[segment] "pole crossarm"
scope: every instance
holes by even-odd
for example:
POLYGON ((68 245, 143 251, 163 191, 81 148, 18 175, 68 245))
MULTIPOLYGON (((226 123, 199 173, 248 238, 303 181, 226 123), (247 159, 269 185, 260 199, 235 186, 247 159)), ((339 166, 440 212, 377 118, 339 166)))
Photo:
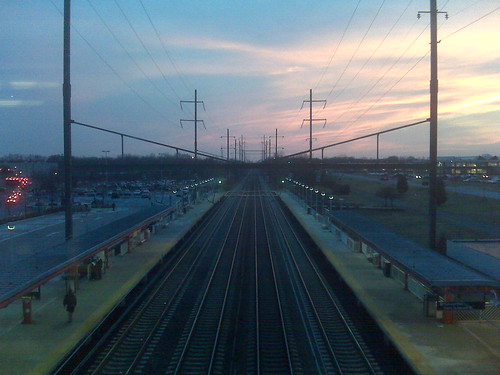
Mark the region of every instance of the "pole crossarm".
POLYGON ((206 127, 204 121, 205 120, 200 120, 184 119, 180 119, 181 128, 183 128, 183 124, 181 123, 186 122, 194 122, 196 121, 198 123, 202 123, 205 129, 206 129, 206 127))
POLYGON ((204 101, 193 101, 181 100, 180 103, 181 108, 183 111, 182 103, 200 104, 202 104, 204 110, 206 111, 205 104, 204 106, 204 101))
POLYGON ((195 88, 194 95, 194 100, 181 100, 180 103, 181 108, 183 111, 183 108, 182 104, 185 103, 194 104, 194 120, 180 120, 181 127, 183 127, 182 125, 183 121, 195 122, 194 123, 194 157, 196 160, 198 153, 198 134, 197 136, 198 131, 197 128, 198 122, 202 122, 205 129, 206 129, 205 122, 204 124, 203 120, 198 120, 198 104, 202 104, 203 105, 203 109, 206 111, 205 106, 203 101, 199 101, 197 97, 197 91, 195 88))
MULTIPOLYGON (((127 134, 111 130, 83 123, 72 120, 72 123, 78 125, 86 127, 93 129, 102 131, 113 134, 120 135, 120 136, 145 142, 173 149, 191 154, 193 154, 196 152, 184 148, 163 143, 127 134)), ((226 161, 225 159, 215 156, 211 155, 207 153, 198 151, 198 154, 205 157, 222 161, 226 161)))
POLYGON ((328 119, 322 118, 320 119, 303 119, 301 126, 301 128, 302 128, 305 122, 309 122, 311 121, 313 122, 318 121, 322 121, 324 123, 323 126, 324 127, 325 127, 327 120, 328 119))
POLYGON ((313 119, 313 103, 323 103, 323 109, 325 108, 327 103, 325 99, 319 99, 313 100, 313 96, 312 89, 310 89, 309 92, 309 100, 303 100, 301 108, 302 109, 305 103, 309 103, 309 119, 304 119, 302 123, 301 128, 303 127, 304 121, 308 121, 309 123, 309 159, 312 160, 313 147, 312 145, 313 133, 312 129, 314 120, 315 121, 324 121, 324 123, 323 127, 327 126, 326 125, 326 119, 313 119))
POLYGON ((322 109, 325 109, 326 107, 327 102, 326 99, 324 100, 303 100, 300 110, 302 110, 305 103, 322 103, 324 104, 322 109))
MULTIPOLYGON (((312 151, 316 151, 340 145, 375 136, 386 133, 421 124, 426 123, 430 121, 429 117, 428 119, 401 126, 370 134, 358 137, 343 141, 312 149, 312 151)), ((303 151, 284 156, 282 158, 287 158, 305 154, 310 152, 310 150, 305 150, 303 151)))

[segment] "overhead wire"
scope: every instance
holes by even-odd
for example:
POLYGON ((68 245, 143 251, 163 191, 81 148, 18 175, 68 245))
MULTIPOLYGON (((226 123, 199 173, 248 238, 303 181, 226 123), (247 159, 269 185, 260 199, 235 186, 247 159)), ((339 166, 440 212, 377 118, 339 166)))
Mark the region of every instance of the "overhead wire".
MULTIPOLYGON (((374 102, 364 111, 355 119, 351 121, 351 125, 357 122, 361 118, 372 108, 384 97, 403 79, 427 56, 429 55, 430 51, 429 49, 425 54, 418 59, 395 83, 390 86, 389 89, 384 92, 379 96, 375 102, 374 102)), ((439 40, 443 40, 455 34, 472 25, 490 15, 499 10, 500 10, 500 7, 498 7, 493 10, 474 20, 466 25, 462 27, 442 38, 439 40)))
POLYGON ((184 76, 179 70, 176 65, 173 59, 168 51, 162 38, 161 37, 159 32, 157 28, 153 22, 151 17, 149 13, 144 5, 142 0, 139 0, 140 4, 146 15, 149 21, 149 22, 154 30, 157 37, 162 47, 172 66, 178 75, 182 83, 187 90, 188 91, 192 91, 192 90, 188 85, 185 80, 183 76, 184 76))
POLYGON ((348 30, 362 0, 358 0, 358 2, 350 17, 348 22, 345 28, 344 29, 341 37, 335 48, 333 53, 326 67, 324 68, 320 78, 314 88, 316 90, 319 85, 323 79, 337 53, 338 49, 342 42, 348 30))
POLYGON ((123 9, 120 5, 117 0, 114 0, 114 2, 118 8, 125 19, 127 23, 137 38, 149 57, 160 73, 168 87, 169 87, 178 99, 178 100, 182 100, 175 89, 168 80, 165 74, 161 68, 156 60, 151 53, 138 33, 123 9))
MULTIPOLYGON (((423 29, 413 40, 407 47, 399 56, 386 70, 369 88, 366 92, 353 103, 351 105, 348 109, 338 116, 334 121, 335 122, 345 115, 353 106, 357 104, 367 96, 386 76, 396 65, 411 48, 427 29, 429 27, 429 23, 423 29)), ((342 130, 345 131, 350 125, 349 125, 342 130)))
MULTIPOLYGON (((82 33, 78 29, 71 21, 71 27, 87 45, 96 55, 116 76, 127 88, 135 94, 138 98, 155 112, 167 121, 174 124, 170 119, 157 109, 147 100, 134 88, 129 84, 127 82, 109 62, 105 59, 82 33)), ((53 0, 49 0, 61 16, 64 16, 62 11, 59 8, 54 2, 53 0)))
POLYGON ((326 98, 328 99, 328 98, 333 92, 349 67, 356 54, 366 38, 379 14, 386 0, 383 0, 380 5, 376 13, 372 19, 371 22, 368 27, 360 41, 354 51, 334 85, 330 91, 326 98))
POLYGON ((402 17, 406 12, 413 1, 414 0, 409 0, 409 1, 404 9, 388 31, 383 38, 372 52, 368 59, 366 59, 362 66, 360 68, 347 84, 342 90, 336 97, 340 96, 346 89, 350 87, 351 84, 358 76, 363 70, 387 39, 401 19, 402 17))
POLYGON ((351 122, 355 123, 356 122, 362 117, 372 108, 400 82, 427 56, 429 55, 430 51, 430 50, 420 58, 408 69, 406 73, 401 76, 391 87, 378 97, 378 99, 354 120, 351 122))
POLYGON ((130 59, 142 74, 161 95, 167 99, 172 105, 177 105, 177 103, 173 102, 167 95, 147 74, 140 66, 136 60, 119 39, 117 35, 116 35, 108 24, 95 7, 91 0, 87 0, 87 1, 94 12, 101 22, 105 27, 111 35, 116 42, 130 59))
POLYGON ((479 21, 496 12, 499 10, 500 10, 500 6, 491 11, 478 18, 464 26, 458 29, 442 38, 440 39, 442 40, 446 39, 472 25, 479 21))

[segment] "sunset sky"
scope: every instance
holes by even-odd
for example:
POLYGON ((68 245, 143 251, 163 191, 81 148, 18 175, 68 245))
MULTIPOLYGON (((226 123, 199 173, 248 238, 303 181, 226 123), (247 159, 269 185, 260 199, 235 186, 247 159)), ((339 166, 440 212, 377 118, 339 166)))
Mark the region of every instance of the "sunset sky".
MULTIPOLYGON (((314 123, 314 148, 429 118, 430 40, 429 14, 417 18, 418 11, 429 11, 429 0, 350 0, 310 1, 281 0, 255 1, 73 0, 72 5, 72 120, 193 150, 194 123, 180 124, 180 119, 194 119, 194 105, 179 105, 179 100, 194 100, 195 88, 206 109, 199 105, 198 113, 207 128, 199 124, 198 150, 220 155, 228 128, 231 136, 244 137, 251 160, 259 159, 263 136, 273 136, 278 128, 280 153, 288 154, 308 149, 309 125, 300 126, 309 115, 308 107, 299 110, 313 88, 313 100, 327 99, 327 105, 315 104, 314 117, 327 119, 326 125, 314 123)), ((53 155, 63 153, 62 118, 62 94, 63 0, 0 0, 0 36, 0 156, 11 154, 53 155)), ((500 7, 497 0, 439 0, 438 9, 449 14, 438 14, 439 98, 439 156, 469 156, 485 154, 500 155, 500 7)), ((428 123, 380 136, 381 157, 395 155, 424 157, 428 155, 428 123)), ((108 150, 113 158, 121 153, 120 137, 73 125, 73 154, 77 156, 103 156, 102 150, 108 150)), ((325 150, 325 157, 342 155, 376 157, 375 138, 325 150)), ((125 153, 147 155, 173 151, 126 139, 125 153)))

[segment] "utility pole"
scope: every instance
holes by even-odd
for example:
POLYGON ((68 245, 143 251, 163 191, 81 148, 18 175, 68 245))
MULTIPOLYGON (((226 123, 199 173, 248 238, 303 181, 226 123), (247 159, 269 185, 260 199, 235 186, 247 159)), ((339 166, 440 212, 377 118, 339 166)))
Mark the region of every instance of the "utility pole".
POLYGON ((309 119, 304 119, 301 126, 303 126, 303 125, 305 121, 309 121, 309 146, 310 144, 309 153, 309 159, 312 160, 312 143, 313 139, 312 132, 312 125, 314 121, 323 121, 325 126, 326 122, 326 119, 313 119, 312 113, 313 103, 324 103, 323 110, 326 106, 326 100, 313 100, 312 97, 312 89, 310 89, 310 96, 309 100, 304 100, 302 104, 301 109, 303 108, 304 104, 305 103, 309 103, 310 110, 309 113, 310 114, 309 119))
POLYGON ((202 104, 205 111, 204 101, 198 101, 197 98, 197 91, 195 88, 195 92, 194 101, 180 101, 181 108, 183 111, 182 103, 193 103, 195 112, 194 115, 194 120, 189 120, 181 119, 180 122, 182 128, 183 126, 183 122, 194 122, 195 131, 194 140, 194 158, 197 159, 197 152, 198 148, 197 143, 197 123, 200 122, 204 124, 202 125, 206 128, 203 120, 198 120, 197 115, 197 110, 198 104, 202 104))
POLYGON ((72 158, 71 135, 71 91, 70 68, 70 26, 71 4, 70 0, 64 0, 64 19, 63 32, 64 36, 63 59, 63 114, 64 168, 64 179, 65 193, 64 197, 65 205, 65 237, 67 241, 73 237, 72 198, 72 158))
POLYGON ((269 136, 268 144, 269 148, 268 154, 268 158, 271 158, 272 140, 271 142, 272 136, 269 136))
POLYGON ((123 160, 124 156, 124 136, 125 135, 121 134, 121 157, 123 160))
POLYGON ((275 132, 275 159, 279 158, 278 157, 278 130, 276 127, 275 132))
POLYGON ((245 143, 243 135, 241 135, 241 139, 239 143, 239 154, 240 160, 244 162, 246 157, 245 154, 245 143))
POLYGON ((437 13, 445 13, 448 18, 447 12, 438 12, 437 7, 436 0, 430 0, 430 11, 419 11, 417 15, 419 19, 421 14, 426 13, 430 13, 430 42, 431 46, 430 67, 430 138, 429 158, 430 160, 429 183, 429 247, 436 250, 437 204, 436 196, 437 178, 437 152, 438 98, 438 80, 437 47, 437 13))
MULTIPOLYGON (((279 158, 278 157, 278 130, 276 127, 275 132, 275 159, 279 158)), ((284 137, 285 136, 281 136, 282 140, 284 137)), ((282 148, 283 150, 283 147, 282 148)))
MULTIPOLYGON (((227 134, 226 136, 222 136, 219 138, 226 138, 227 142, 227 161, 229 161, 230 157, 230 146, 229 144, 230 140, 230 136, 229 129, 227 129, 227 134)), ((236 153, 235 155, 235 160, 236 158, 236 153)), ((234 135, 233 138, 235 138, 234 135)))
POLYGON ((268 136, 264 135, 263 137, 262 148, 262 157, 263 161, 269 158, 271 158, 271 154, 272 144, 271 140, 272 136, 268 136))
MULTIPOLYGON (((104 190, 107 194, 108 184, 109 186, 108 171, 108 154, 111 152, 108 150, 102 150, 102 153, 104 153, 105 165, 105 184, 106 186, 104 190)), ((103 203, 104 201, 104 194, 103 196, 103 203)))

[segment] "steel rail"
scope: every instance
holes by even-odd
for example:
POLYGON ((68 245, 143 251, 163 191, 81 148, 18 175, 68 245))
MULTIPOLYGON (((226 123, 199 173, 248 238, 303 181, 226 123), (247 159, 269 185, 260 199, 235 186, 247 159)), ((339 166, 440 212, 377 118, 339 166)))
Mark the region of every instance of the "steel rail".
MULTIPOLYGON (((326 330, 321 320, 313 299, 308 288, 303 276, 300 268, 296 260, 292 250, 292 246, 286 235, 283 235, 283 241, 285 242, 290 258, 293 262, 296 271, 302 285, 302 290, 306 293, 309 303, 309 304, 313 311, 317 322, 324 340, 333 359, 339 373, 342 375, 343 371, 334 349, 333 348, 327 335, 326 330)), ((276 219, 276 224, 280 229, 281 233, 285 234, 285 232, 280 221, 276 219)), ((294 234, 294 230, 290 227, 290 231, 294 234)), ((296 241, 297 239, 296 235, 295 237, 296 241)))
MULTIPOLYGON (((255 324, 256 324, 255 330, 256 338, 256 345, 257 349, 256 351, 257 375, 260 375, 260 350, 258 349, 260 346, 260 335, 259 312, 259 278, 258 258, 257 247, 257 242, 255 239, 254 244, 254 252, 255 282, 255 308, 256 320, 255 324)), ((256 218, 257 213, 255 208, 254 217, 254 236, 257 237, 257 216, 256 218)), ((254 200, 255 205, 256 207, 256 203, 254 200)))
MULTIPOLYGON (((240 224, 240 225, 236 242, 235 249, 231 262, 231 266, 229 274, 226 282, 224 298, 220 316, 218 322, 214 343, 212 349, 212 353, 209 364, 208 371, 209 375, 211 373, 214 366, 216 348, 218 344, 218 341, 220 334, 222 322, 230 288, 230 284, 232 280, 235 262, 236 262, 236 256, 238 252, 242 232, 243 228, 243 219, 240 224)), ((244 200, 247 201, 248 197, 244 200)))
MULTIPOLYGON (((225 249, 230 234, 231 234, 229 229, 224 240, 217 257, 208 281, 207 282, 197 310, 194 319, 191 323, 191 326, 189 332, 185 341, 178 360, 173 374, 178 374, 183 364, 183 359, 185 356, 189 345, 193 338, 193 333, 201 313, 211 286, 216 272, 220 263, 222 255, 225 249)), ((238 211, 236 209, 232 218, 230 227, 232 227, 236 219, 238 211)), ((241 230, 241 222, 240 224, 240 232, 241 230)), ((221 316, 223 313, 221 310, 221 316)))
MULTIPOLYGON (((150 333, 144 341, 144 343, 138 352, 134 359, 129 368, 125 373, 125 375, 129 375, 134 368, 144 352, 146 351, 158 327, 163 319, 164 315, 169 312, 172 307, 173 302, 178 293, 185 284, 190 277, 194 268, 198 265, 198 261, 202 254, 200 250, 192 263, 187 272, 185 277, 179 285, 168 304, 166 304, 164 309, 162 313, 157 321, 151 329, 150 333)), ((224 217, 224 214, 220 215, 221 210, 214 216, 218 218, 216 227, 221 223, 224 217)), ((209 238, 215 238, 215 232, 214 230, 209 238)), ((206 233, 211 228, 208 224, 207 226, 206 233)), ((206 243, 207 245, 211 242, 207 239, 206 243)), ((193 247, 196 243, 193 241, 191 246, 193 247)), ((229 206, 226 207, 226 213, 229 209, 229 206)), ((202 233, 199 234, 198 238, 200 238, 202 233)))
MULTIPOLYGON (((367 357, 365 351, 360 344, 355 334, 350 325, 347 321, 337 302, 330 292, 330 290, 320 272, 314 262, 309 255, 305 247, 298 237, 289 220, 279 205, 277 205, 281 213, 285 223, 288 227, 292 235, 294 236, 302 251, 308 260, 317 277, 338 313, 346 329, 349 333, 359 352, 365 361, 372 374, 377 374, 377 372, 373 367, 370 360, 367 357)), ((314 306, 307 284, 304 279, 298 263, 292 251, 289 252, 296 266, 302 282, 309 298, 311 299, 311 304, 314 306)), ((320 322, 322 329, 329 346, 333 350, 330 344, 319 315, 316 308, 314 307, 315 314, 317 315, 318 322, 320 322)), ((285 241, 287 241, 285 236, 285 241)))
POLYGON ((269 223, 267 222, 263 204, 263 197, 259 196, 260 201, 266 239, 267 245, 267 254, 268 252, 272 272, 273 284, 277 299, 277 301, 281 323, 281 327, 283 334, 283 338, 285 342, 286 352, 290 373, 293 374, 294 370, 293 364, 291 358, 290 347, 287 336, 287 330, 285 325, 285 321, 283 307, 281 301, 280 291, 278 286, 277 279, 275 264, 271 250, 270 229, 269 223))
MULTIPOLYGON (((273 211, 271 218, 275 224, 276 239, 279 243, 278 250, 280 248, 284 266, 282 271, 289 276, 284 275, 281 277, 287 279, 292 286, 291 292, 294 298, 304 331, 303 335, 307 338, 307 342, 311 352, 316 370, 319 373, 327 373, 326 365, 324 360, 321 360, 322 354, 317 345, 317 334, 308 315, 307 307, 304 304, 304 298, 302 295, 304 291, 303 284, 302 282, 302 288, 300 288, 300 281, 294 283, 294 275, 296 270, 287 266, 290 262, 287 250, 290 246, 286 238, 286 234, 283 229, 279 224, 276 211, 273 211)), ((334 360, 334 364, 338 367, 335 354, 329 353, 334 360)), ((275 200, 269 199, 270 203, 274 203, 275 200)))
MULTIPOLYGON (((223 209, 227 211, 228 207, 222 204, 214 214, 209 217, 208 225, 203 227, 204 230, 195 233, 194 241, 190 241, 188 246, 172 266, 170 270, 162 279, 161 283, 157 285, 147 299, 141 303, 142 307, 135 311, 135 316, 126 329, 122 332, 117 340, 108 351, 104 358, 103 357, 97 367, 90 374, 97 374, 105 367, 112 355, 116 353, 127 338, 127 336, 136 324, 143 316, 151 304, 157 297, 172 275, 177 269, 181 263, 190 253, 196 245, 196 241, 207 233, 214 234, 210 232, 211 225, 218 225, 222 221, 223 215, 218 215, 223 209)), ((131 363, 125 373, 128 374, 135 365, 137 360, 149 341, 153 332, 157 327, 161 319, 152 327, 148 336, 144 343, 131 363)), ((173 299, 189 276, 188 272, 175 290, 172 299, 173 299)), ((190 271, 195 265, 197 260, 202 254, 200 250, 189 268, 190 271)), ((167 308, 160 314, 163 317, 167 308)), ((170 307, 171 300, 168 305, 170 307)))

